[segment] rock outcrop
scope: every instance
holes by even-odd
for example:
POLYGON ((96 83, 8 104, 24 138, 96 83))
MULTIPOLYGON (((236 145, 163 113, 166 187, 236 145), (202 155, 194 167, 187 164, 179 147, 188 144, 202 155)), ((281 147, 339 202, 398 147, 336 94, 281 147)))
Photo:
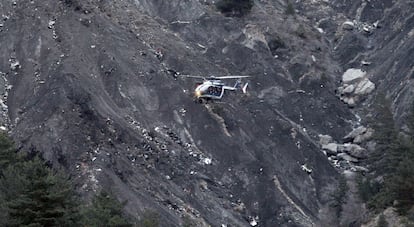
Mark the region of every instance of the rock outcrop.
POLYGON ((355 107, 358 101, 364 98, 369 94, 375 90, 375 84, 367 78, 367 73, 360 69, 356 69, 350 68, 342 76, 342 84, 337 90, 341 100, 347 104, 351 107, 355 107))

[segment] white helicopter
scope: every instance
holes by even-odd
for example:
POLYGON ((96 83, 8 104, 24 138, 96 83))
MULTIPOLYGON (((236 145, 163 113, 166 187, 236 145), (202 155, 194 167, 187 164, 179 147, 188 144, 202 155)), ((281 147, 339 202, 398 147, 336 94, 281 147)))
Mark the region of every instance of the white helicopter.
POLYGON ((247 91, 248 82, 243 85, 241 83, 241 79, 249 77, 251 76, 236 76, 206 77, 196 76, 184 75, 184 77, 196 78, 203 79, 203 82, 199 83, 196 83, 196 87, 194 91, 194 95, 197 101, 201 103, 205 100, 221 100, 224 94, 225 90, 235 91, 240 90, 245 94, 247 91), (227 86, 222 80, 224 79, 237 79, 236 83, 232 86, 227 86))

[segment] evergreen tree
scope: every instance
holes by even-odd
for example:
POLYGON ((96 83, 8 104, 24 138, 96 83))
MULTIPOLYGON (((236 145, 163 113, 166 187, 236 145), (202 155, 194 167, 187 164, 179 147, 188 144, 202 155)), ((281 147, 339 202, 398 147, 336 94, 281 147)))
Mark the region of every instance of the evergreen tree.
POLYGON ((227 16, 242 16, 246 14, 250 11, 253 6, 253 0, 221 0, 216 3, 216 7, 219 11, 227 16))
POLYGON ((0 187, 3 200, 4 198, 6 209, 8 215, 7 226, 72 226, 77 224, 77 205, 74 199, 74 194, 69 181, 65 176, 52 170, 45 165, 40 159, 36 157, 32 160, 10 166, 3 172, 3 176, 0 181, 0 187))
POLYGON ((387 183, 387 188, 389 191, 389 195, 396 201, 396 205, 395 205, 397 209, 400 214, 405 214, 414 204, 414 160, 411 158, 405 158, 399 165, 395 174, 391 177, 389 179, 387 183))
POLYGON ((83 216, 83 226, 109 227, 124 227, 122 226, 128 227, 133 225, 123 216, 122 210, 124 205, 118 201, 111 195, 104 191, 102 191, 94 197, 90 206, 84 208, 82 212, 83 216))
POLYGON ((13 143, 8 137, 5 133, 0 133, 0 173, 10 165, 18 162, 21 161, 20 157, 17 155, 16 150, 13 143))
POLYGON ((158 227, 159 225, 159 218, 158 214, 150 210, 146 210, 143 215, 143 217, 139 220, 138 227, 158 227))
POLYGON ((376 151, 370 156, 371 167, 375 172, 377 176, 393 172, 398 164, 398 148, 397 131, 395 127, 393 116, 391 109, 391 103, 387 97, 383 94, 379 94, 376 98, 375 107, 375 115, 374 115, 371 123, 373 127, 374 131, 373 138, 376 142, 376 151))
POLYGON ((348 189, 349 189, 347 184, 346 179, 343 175, 339 179, 339 183, 337 189, 331 194, 332 200, 331 207, 333 207, 334 208, 336 212, 336 216, 339 218, 342 211, 342 205, 346 203, 346 196, 348 189))
POLYGON ((382 214, 381 214, 378 219, 377 223, 377 227, 388 227, 388 222, 386 220, 385 216, 382 214))

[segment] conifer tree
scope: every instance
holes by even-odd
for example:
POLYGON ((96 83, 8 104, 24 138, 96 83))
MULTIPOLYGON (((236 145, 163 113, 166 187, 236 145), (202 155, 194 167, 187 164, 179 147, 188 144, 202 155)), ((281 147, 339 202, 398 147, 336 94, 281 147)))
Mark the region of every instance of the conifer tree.
POLYGON ((376 176, 382 175, 394 171, 398 161, 395 156, 397 147, 397 137, 398 133, 395 127, 393 116, 391 109, 391 103, 387 97, 383 94, 379 94, 376 98, 374 110, 376 110, 371 123, 374 129, 374 133, 373 138, 376 142, 376 151, 371 155, 370 160, 372 167, 370 168, 376 172, 376 176))
POLYGON ((122 210, 124 205, 118 201, 111 195, 104 191, 102 191, 95 196, 92 201, 92 204, 84 209, 82 212, 83 217, 82 226, 90 226, 99 227, 103 226, 108 227, 128 227, 133 225, 123 216, 123 212, 122 210))
POLYGON ((216 3, 216 5, 217 9, 221 12, 227 16, 242 16, 246 14, 250 11, 253 6, 253 1, 251 0, 221 0, 216 3))
POLYGON ((10 166, 3 172, 3 176, 0 180, 0 192, 5 203, 6 210, 8 215, 7 226, 72 226, 77 224, 77 206, 72 188, 68 179, 62 174, 56 172, 49 168, 36 156, 33 160, 27 161, 10 166))
POLYGON ((10 165, 20 161, 20 157, 17 155, 16 150, 13 143, 8 137, 5 133, 0 133, 0 173, 10 165))

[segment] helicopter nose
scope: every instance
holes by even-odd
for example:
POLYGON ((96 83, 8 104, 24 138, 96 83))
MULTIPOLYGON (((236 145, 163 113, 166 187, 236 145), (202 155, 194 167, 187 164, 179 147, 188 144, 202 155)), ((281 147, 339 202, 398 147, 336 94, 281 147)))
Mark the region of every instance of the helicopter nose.
POLYGON ((201 95, 201 92, 202 91, 198 90, 196 92, 195 90, 195 95, 198 99, 201 95))

